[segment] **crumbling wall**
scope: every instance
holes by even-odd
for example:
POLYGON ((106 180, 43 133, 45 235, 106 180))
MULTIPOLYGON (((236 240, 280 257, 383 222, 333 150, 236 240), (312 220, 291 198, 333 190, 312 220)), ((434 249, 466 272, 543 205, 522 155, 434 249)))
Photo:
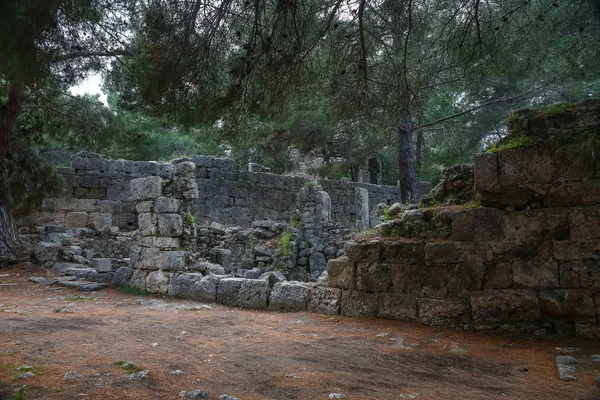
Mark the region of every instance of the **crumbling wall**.
MULTIPOLYGON (((63 198, 46 199, 39 213, 18 221, 21 233, 34 233, 48 222, 55 222, 71 228, 96 228, 99 224, 118 227, 122 230, 137 230, 137 215, 131 195, 129 185, 132 180, 144 177, 155 176, 166 179, 173 173, 173 166, 179 162, 190 161, 195 165, 195 176, 200 195, 193 203, 192 212, 199 225, 208 225, 214 221, 227 225, 249 227, 253 221, 260 220, 289 221, 296 204, 296 197, 302 187, 312 181, 308 178, 285 176, 268 173, 241 171, 232 159, 203 156, 177 160, 173 164, 152 162, 136 162, 124 160, 106 160, 93 153, 82 152, 72 157, 71 166, 58 168, 58 172, 63 176, 67 184, 67 192, 63 198)), ((331 196, 332 210, 332 220, 346 227, 367 227, 376 225, 376 207, 378 203, 392 204, 399 199, 399 187, 341 181, 317 180, 331 196), (365 215, 360 198, 357 204, 356 191, 358 187, 367 190, 369 200, 368 211, 365 215)))

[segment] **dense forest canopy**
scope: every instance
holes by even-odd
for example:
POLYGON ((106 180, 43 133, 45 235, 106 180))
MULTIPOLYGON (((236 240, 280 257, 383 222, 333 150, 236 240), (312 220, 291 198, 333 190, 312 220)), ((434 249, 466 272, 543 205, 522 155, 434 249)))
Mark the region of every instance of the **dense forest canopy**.
POLYGON ((43 195, 61 186, 52 169, 39 156, 50 149, 95 151, 111 157, 135 159, 166 159, 194 153, 234 156, 239 162, 255 161, 285 172, 293 152, 325 159, 325 167, 316 172, 329 177, 356 176, 356 168, 372 155, 382 159, 386 184, 400 179, 403 201, 413 198, 415 179, 437 180, 443 167, 470 160, 470 155, 505 134, 504 121, 512 109, 596 97, 600 89, 600 0, 242 0, 86 0, 82 1, 6 0, 0 4, 0 214, 0 252, 7 252, 16 239, 10 211, 27 212, 43 195), (73 96, 69 89, 90 74, 102 73, 108 106, 93 96, 73 96))

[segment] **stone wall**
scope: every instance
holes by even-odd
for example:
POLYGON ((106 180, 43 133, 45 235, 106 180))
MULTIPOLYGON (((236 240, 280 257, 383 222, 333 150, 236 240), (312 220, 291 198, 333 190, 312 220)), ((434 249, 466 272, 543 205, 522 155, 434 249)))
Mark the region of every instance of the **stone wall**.
MULTIPOLYGON (((82 152, 72 157, 71 167, 58 167, 58 172, 63 176, 68 186, 65 198, 46 199, 37 215, 18 221, 22 233, 30 233, 32 227, 39 227, 50 221, 74 228, 96 227, 99 223, 117 226, 122 230, 137 230, 137 215, 130 193, 129 185, 132 180, 143 177, 157 176, 167 180, 173 173, 175 165, 153 162, 138 162, 123 160, 106 160, 93 153, 82 152)), ((195 156, 191 160, 194 164, 199 196, 193 203, 193 214, 200 225, 209 225, 213 220, 226 225, 249 227, 254 220, 289 221, 296 204, 296 197, 300 190, 311 179, 256 172, 240 171, 233 159, 195 156)), ((367 227, 376 225, 375 209, 378 203, 391 204, 399 200, 399 187, 327 180, 317 180, 331 196, 333 221, 348 227, 367 227), (365 216, 362 207, 363 198, 355 196, 357 188, 365 188, 368 194, 369 217, 365 216)), ((427 184, 421 183, 421 193, 427 193, 427 184)))

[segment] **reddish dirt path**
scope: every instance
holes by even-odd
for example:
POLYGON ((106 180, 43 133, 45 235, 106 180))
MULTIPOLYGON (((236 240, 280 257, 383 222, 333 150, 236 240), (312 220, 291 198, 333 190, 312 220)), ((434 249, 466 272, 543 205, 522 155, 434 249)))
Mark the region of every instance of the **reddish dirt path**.
POLYGON ((306 313, 279 314, 233 309, 213 305, 211 309, 190 310, 183 308, 200 304, 176 299, 126 295, 110 288, 87 296, 84 300, 75 301, 70 297, 81 295, 69 289, 44 286, 26 281, 31 276, 44 276, 38 267, 18 267, 0 270, 0 285, 15 282, 18 286, 0 286, 0 399, 11 399, 15 389, 26 383, 26 399, 177 399, 179 391, 200 388, 210 393, 213 400, 225 393, 246 400, 271 399, 327 399, 330 392, 343 393, 350 399, 600 399, 600 387, 593 383, 600 365, 591 361, 590 354, 600 354, 600 343, 582 339, 544 338, 493 333, 487 334, 436 329, 420 325, 394 321, 337 317, 306 313), (554 362, 555 347, 583 347, 578 355, 577 382, 560 382, 554 362), (150 370, 149 379, 139 382, 125 381, 122 368, 111 364, 130 360, 150 370), (18 379, 16 368, 30 364, 37 376, 27 380, 18 379), (68 370, 76 370, 83 376, 68 380, 62 377, 68 370), (170 376, 168 372, 177 369, 184 370, 183 377, 170 376), (68 305, 70 312, 58 313, 52 311, 68 305))

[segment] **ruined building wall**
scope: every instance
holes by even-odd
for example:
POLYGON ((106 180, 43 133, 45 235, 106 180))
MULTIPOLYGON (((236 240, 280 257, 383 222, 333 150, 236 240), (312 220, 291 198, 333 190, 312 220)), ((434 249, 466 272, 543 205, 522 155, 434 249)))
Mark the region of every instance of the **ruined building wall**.
MULTIPOLYGON (((137 216, 129 187, 131 180, 143 177, 156 176, 167 179, 173 174, 175 165, 155 162, 137 162, 125 160, 106 160, 90 152, 73 155, 70 167, 59 167, 58 171, 64 178, 67 184, 67 192, 63 198, 45 199, 39 214, 17 221, 22 233, 29 233, 32 228, 53 221, 65 226, 76 228, 97 227, 98 224, 118 226, 122 230, 137 230, 137 216)), ((193 214, 199 225, 206 225, 213 221, 228 225, 247 227, 255 220, 270 220, 288 221, 295 207, 298 191, 311 179, 256 172, 241 171, 232 159, 203 156, 194 156, 191 160, 195 166, 195 174, 200 195, 193 203, 193 214)), ((399 200, 399 187, 327 180, 317 180, 331 196, 332 208, 332 220, 347 227, 354 227, 363 220, 361 228, 376 224, 375 210, 378 203, 391 204, 399 200), (367 212, 362 207, 363 198, 356 195, 357 189, 364 189, 369 201, 367 212)))

